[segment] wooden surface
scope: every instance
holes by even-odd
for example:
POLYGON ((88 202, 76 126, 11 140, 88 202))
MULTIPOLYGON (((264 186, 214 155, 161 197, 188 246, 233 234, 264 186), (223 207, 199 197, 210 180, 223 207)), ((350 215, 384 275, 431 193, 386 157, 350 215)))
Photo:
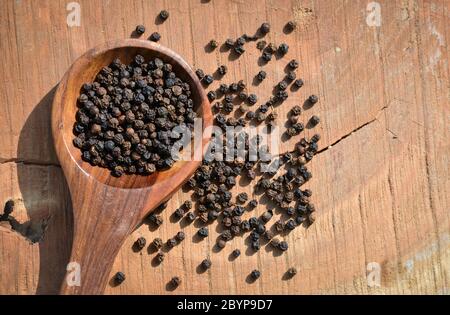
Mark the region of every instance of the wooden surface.
MULTIPOLYGON (((57 292, 68 261, 72 223, 69 192, 53 148, 50 129, 50 106, 56 86, 71 63, 88 49, 112 39, 128 38, 138 22, 147 25, 146 35, 157 29, 162 35, 161 43, 178 52, 195 68, 200 67, 211 74, 221 63, 230 68, 223 81, 227 83, 242 79, 250 83, 259 69, 254 43, 247 44, 247 52, 237 60, 229 60, 228 52, 205 53, 205 46, 211 38, 221 41, 247 33, 252 34, 262 22, 269 21, 273 25, 267 41, 287 42, 291 48, 286 56, 263 67, 269 76, 261 85, 248 87, 263 100, 268 98, 274 84, 282 78, 285 64, 294 57, 300 61, 299 73, 306 85, 277 109, 280 125, 284 124, 289 107, 304 101, 311 93, 319 94, 320 102, 300 116, 305 121, 313 114, 320 115, 322 122, 316 130, 321 132, 320 151, 311 164, 313 177, 309 183, 317 209, 317 220, 309 229, 299 228, 286 236, 291 248, 282 256, 263 247, 257 254, 247 255, 245 238, 237 238, 218 254, 211 249, 217 234, 213 225, 209 238, 200 242, 191 242, 197 227, 182 225, 188 239, 171 251, 160 266, 152 265, 153 253, 132 251, 132 244, 140 236, 168 239, 181 229, 180 223, 171 221, 170 215, 189 195, 180 191, 174 195, 163 214, 165 222, 159 229, 143 224, 125 241, 115 261, 112 272, 123 271, 127 278, 121 286, 107 288, 106 294, 163 294, 172 293, 243 294, 276 293, 410 294, 414 293, 445 294, 450 293, 449 144, 448 126, 450 89, 448 49, 450 1, 380 1, 381 27, 366 25, 367 1, 223 1, 217 0, 167 1, 81 1, 81 27, 67 27, 66 1, 50 1, 0 0, 0 72, 3 82, 0 86, 2 135, 0 139, 0 202, 15 198, 17 206, 13 214, 17 221, 14 232, 7 223, 0 223, 0 294, 41 294, 57 292), (367 280, 367 264, 379 263, 381 275, 380 287, 369 286, 367 280), (296 19, 300 27, 292 34, 282 33, 283 25, 290 19, 296 19), (171 15, 164 24, 155 25, 155 15, 162 9, 168 9, 171 15), (165 284, 176 274, 183 281, 176 291, 169 291, 165 284), (246 283, 247 274, 256 267, 262 271, 261 279, 253 283, 246 283), (211 270, 202 274, 197 265, 207 256, 213 261, 211 270), (300 271, 294 279, 283 280, 283 273, 293 265, 300 271), (228 258, 233 248, 241 248, 243 255, 231 263, 228 258)), ((291 150, 294 140, 280 143, 280 151, 291 150)), ((238 190, 252 192, 250 185, 238 190)), ((261 214, 264 205, 255 210, 261 214)))
POLYGON ((176 162, 171 169, 161 172, 157 172, 147 176, 125 175, 118 178, 111 176, 111 171, 106 168, 95 167, 82 159, 80 150, 73 145, 73 130, 74 118, 79 109, 77 105, 80 91, 85 82, 92 82, 101 69, 109 65, 118 57, 127 65, 133 60, 133 56, 139 54, 147 60, 158 58, 172 65, 174 72, 185 82, 190 84, 192 94, 191 98, 197 106, 196 111, 203 122, 203 138, 193 150, 199 156, 205 151, 209 143, 213 119, 210 104, 201 83, 192 69, 180 56, 166 47, 147 40, 128 39, 110 41, 106 44, 92 49, 75 61, 58 85, 52 104, 52 116, 51 120, 53 140, 55 144, 55 150, 69 188, 73 214, 73 242, 69 261, 77 263, 80 267, 80 286, 67 285, 67 281, 62 281, 62 294, 102 294, 109 281, 109 274, 117 254, 125 240, 157 206, 166 201, 190 178, 201 164, 200 159, 176 162))

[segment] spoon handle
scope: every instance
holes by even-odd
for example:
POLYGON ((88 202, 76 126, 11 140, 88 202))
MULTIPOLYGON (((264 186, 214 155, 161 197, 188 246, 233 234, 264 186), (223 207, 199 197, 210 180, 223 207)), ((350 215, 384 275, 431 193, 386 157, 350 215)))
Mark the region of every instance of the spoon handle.
POLYGON ((61 288, 61 294, 102 294, 107 284, 114 260, 123 242, 136 226, 139 216, 135 214, 140 211, 144 201, 133 193, 124 194, 122 190, 102 185, 81 185, 78 181, 78 186, 71 190, 74 218, 74 236, 70 260, 67 269, 67 274, 61 288))

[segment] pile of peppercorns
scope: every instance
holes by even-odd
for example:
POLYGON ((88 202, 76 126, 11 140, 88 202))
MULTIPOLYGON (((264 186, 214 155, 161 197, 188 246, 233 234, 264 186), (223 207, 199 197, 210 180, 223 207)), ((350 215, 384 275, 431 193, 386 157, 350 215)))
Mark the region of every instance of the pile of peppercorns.
MULTIPOLYGON (((250 182, 256 179, 257 169, 264 159, 249 161, 248 150, 250 144, 260 146, 261 136, 250 137, 245 131, 235 136, 234 143, 244 142, 247 154, 244 159, 235 156, 234 161, 218 161, 205 157, 200 167, 184 186, 193 191, 193 201, 186 201, 172 214, 177 220, 186 219, 189 223, 197 220, 205 225, 198 229, 197 236, 205 239, 209 234, 207 224, 218 221, 223 228, 214 246, 222 250, 231 239, 248 233, 252 250, 259 251, 263 243, 283 252, 289 249, 288 242, 276 238, 277 234, 283 235, 302 225, 307 226, 315 222, 315 206, 310 200, 313 191, 306 189, 300 189, 302 185, 313 177, 306 165, 318 150, 319 133, 309 138, 301 137, 292 152, 287 152, 279 156, 280 166, 262 174, 254 189, 263 193, 275 206, 290 218, 286 220, 277 220, 269 228, 268 223, 273 219, 274 211, 269 209, 259 216, 252 216, 248 220, 243 218, 244 213, 253 211, 258 205, 258 200, 249 198, 248 194, 243 192, 233 197, 231 190, 235 185, 237 176, 246 177, 250 182), (285 169, 280 175, 281 168, 285 169)), ((258 102, 256 94, 246 92, 247 84, 242 80, 229 84, 222 83, 217 90, 212 90, 207 93, 210 102, 216 101, 212 106, 215 117, 214 124, 225 130, 227 126, 245 126, 250 123, 259 124, 264 122, 270 128, 278 117, 273 109, 288 99, 287 87, 291 84, 291 92, 299 89, 305 84, 301 78, 297 78, 296 71, 300 63, 294 59, 287 64, 288 72, 283 80, 277 83, 274 94, 254 111, 250 108, 258 102), (238 110, 244 117, 237 118, 228 115, 238 110), (240 100, 239 105, 235 105, 235 99, 240 100)), ((227 39, 223 45, 239 56, 245 52, 245 44, 250 41, 257 41, 256 46, 262 53, 261 60, 267 64, 276 53, 281 57, 288 53, 289 46, 283 43, 278 46, 273 43, 268 43, 262 39, 270 30, 270 23, 263 23, 255 36, 249 36, 245 34, 235 40, 227 39)), ((160 264, 164 259, 164 246, 169 249, 186 239, 184 233, 180 232, 165 243, 159 238, 155 238, 151 245, 157 252, 154 259, 160 264)), ((296 105, 291 109, 285 134, 289 137, 298 136, 306 127, 298 120, 302 111, 300 106, 296 105)), ((166 207, 166 202, 147 218, 158 227, 163 223, 160 211, 166 207)), ((196 74, 206 88, 214 81, 213 75, 197 69, 196 74)), ((263 69, 254 76, 260 82, 267 78, 267 73, 263 69)), ((205 270, 211 268, 211 260, 207 257, 199 265, 205 270)), ((297 268, 291 267, 286 272, 286 278, 293 278, 297 273, 297 268)), ((307 123, 313 128, 321 120, 316 116, 312 116, 307 123)), ((255 269, 248 276, 254 281, 261 277, 261 272, 255 269)), ((227 67, 221 64, 216 71, 222 78, 227 72, 227 67)), ((295 22, 291 21, 285 25, 286 32, 292 32, 296 27, 295 22)), ((318 102, 317 95, 310 95, 306 101, 311 106, 318 102)), ((169 283, 176 288, 181 282, 180 277, 175 277, 169 283)), ((210 40, 209 46, 212 51, 220 45, 216 40, 210 40)), ((234 249, 231 255, 235 259, 241 255, 240 249, 234 249)), ((138 238, 136 247, 145 246, 145 242, 138 238)), ((257 151, 270 155, 268 148, 264 147, 257 151)), ((224 140, 225 151, 228 143, 224 140)))
POLYGON ((113 176, 119 177, 125 173, 132 174, 149 175, 156 171, 170 168, 174 163, 171 154, 171 149, 174 143, 180 139, 181 134, 172 131, 176 125, 191 130, 196 116, 189 84, 180 79, 172 69, 172 65, 157 58, 150 60, 145 60, 143 56, 137 54, 130 65, 123 64, 119 59, 115 59, 109 66, 103 67, 96 77, 93 83, 85 83, 78 99, 78 109, 74 126, 74 132, 76 136, 73 141, 74 145, 82 151, 82 158, 93 165, 110 169, 113 176))

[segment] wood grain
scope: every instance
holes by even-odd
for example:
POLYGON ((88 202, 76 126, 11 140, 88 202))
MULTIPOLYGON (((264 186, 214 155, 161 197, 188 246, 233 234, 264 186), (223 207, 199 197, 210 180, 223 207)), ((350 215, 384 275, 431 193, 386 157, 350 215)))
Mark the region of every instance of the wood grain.
MULTIPOLYGON (((300 104, 312 93, 319 94, 320 102, 301 115, 305 123, 312 114, 320 115, 322 122, 317 129, 306 130, 306 135, 321 132, 320 152, 311 163, 312 179, 309 184, 318 213, 317 221, 308 229, 298 228, 285 237, 291 247, 284 256, 263 248, 258 254, 246 253, 245 238, 237 238, 218 254, 211 249, 218 233, 212 225, 209 239, 193 243, 192 238, 198 227, 171 220, 171 213, 191 195, 180 191, 173 196, 163 214, 165 222, 159 229, 146 225, 141 226, 122 244, 109 277, 122 270, 128 278, 122 285, 105 289, 107 294, 212 294, 307 293, 378 294, 448 294, 450 269, 449 166, 449 54, 449 1, 379 1, 383 21, 379 28, 366 25, 367 1, 298 1, 294 0, 238 1, 127 1, 81 1, 81 27, 67 27, 66 1, 10 1, 0 3, 0 51, 2 55, 0 73, 4 79, 0 92, 2 98, 0 122, 4 129, 0 142, 0 176, 4 184, 0 192, 0 201, 15 198, 18 205, 13 215, 19 222, 33 226, 23 235, 11 230, 9 226, 0 225, 0 294, 41 294, 57 292, 69 257, 71 212, 69 192, 54 152, 50 129, 50 106, 56 86, 72 62, 90 48, 110 40, 128 38, 136 25, 143 22, 147 27, 146 37, 156 30, 162 34, 161 43, 177 52, 191 65, 212 74, 219 64, 226 64, 230 70, 223 80, 227 84, 244 78, 250 92, 255 92, 261 101, 268 98, 274 85, 283 77, 285 64, 294 57, 300 61, 299 73, 306 85, 276 109, 280 127, 284 124, 289 110, 293 105, 300 104), (262 67, 269 77, 257 87, 250 84, 261 67, 256 61, 259 54, 253 43, 246 45, 246 53, 237 60, 230 60, 228 52, 205 52, 205 46, 212 37, 220 42, 247 33, 251 35, 264 20, 273 25, 267 41, 286 42, 291 48, 285 57, 262 67), (132 244, 140 235, 150 240, 157 236, 165 240, 183 229, 188 239, 169 252, 162 265, 152 265, 153 252, 132 252, 132 244), (377 262, 381 268, 381 287, 369 287, 367 280, 367 264, 377 262), (291 34, 284 34, 282 27, 289 19, 296 19, 300 27, 291 34), (209 272, 201 273, 196 267, 208 255, 214 264, 209 272), (156 14, 164 7, 172 15, 162 24, 154 25, 156 14), (253 283, 246 283, 247 274, 256 267, 262 271, 261 279, 253 283), (170 291, 166 284, 176 274, 183 280, 178 290, 170 291), (283 280, 283 273, 294 265, 300 273, 292 280, 283 280), (230 262, 227 257, 235 247, 244 251, 239 259, 230 262), (33 244, 28 242, 41 236, 42 240, 33 244)), ((280 143, 280 152, 292 148, 294 140, 280 143)), ((252 192, 251 184, 237 187, 236 191, 252 192)), ((260 204, 254 213, 262 213, 266 207, 260 204)))

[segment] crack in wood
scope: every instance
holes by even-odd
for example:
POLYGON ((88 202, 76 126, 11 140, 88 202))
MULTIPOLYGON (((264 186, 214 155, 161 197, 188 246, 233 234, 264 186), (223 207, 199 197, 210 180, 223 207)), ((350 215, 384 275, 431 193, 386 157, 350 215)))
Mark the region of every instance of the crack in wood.
POLYGON ((60 168, 61 166, 58 164, 57 163, 45 162, 37 160, 28 160, 16 158, 0 158, 0 164, 13 163, 26 165, 43 166, 51 166, 60 168))
MULTIPOLYGON (((322 148, 322 149, 317 151, 315 155, 318 155, 326 151, 332 147, 336 145, 343 140, 347 138, 356 132, 369 125, 378 120, 378 116, 381 115, 379 114, 389 107, 391 102, 389 102, 389 103, 381 108, 377 113, 373 119, 357 127, 348 133, 338 139, 331 144, 326 147, 322 148)), ((389 131, 388 129, 385 130, 389 131)))

